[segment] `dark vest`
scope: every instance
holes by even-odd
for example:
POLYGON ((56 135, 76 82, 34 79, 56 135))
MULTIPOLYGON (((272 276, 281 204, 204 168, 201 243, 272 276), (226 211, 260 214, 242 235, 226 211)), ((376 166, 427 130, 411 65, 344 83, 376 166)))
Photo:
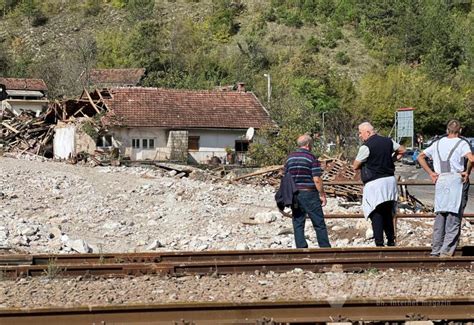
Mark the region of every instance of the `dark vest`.
POLYGON ((393 149, 393 143, 391 139, 377 135, 373 135, 363 144, 368 147, 370 151, 367 161, 363 164, 361 172, 361 177, 364 184, 370 181, 389 176, 394 176, 395 167, 392 159, 393 149))

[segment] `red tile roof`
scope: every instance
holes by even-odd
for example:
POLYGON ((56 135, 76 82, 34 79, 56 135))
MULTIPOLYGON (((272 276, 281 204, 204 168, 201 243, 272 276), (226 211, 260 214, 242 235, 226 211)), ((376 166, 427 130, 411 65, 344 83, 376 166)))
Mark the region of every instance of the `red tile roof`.
POLYGON ((132 88, 119 88, 109 89, 112 98, 104 100, 109 110, 104 122, 110 125, 134 127, 196 128, 210 128, 245 129, 250 127, 257 128, 275 125, 264 108, 252 92, 245 92, 199 91, 134 87, 132 88))
POLYGON ((135 86, 139 83, 145 72, 145 69, 142 68, 138 69, 95 69, 91 70, 90 75, 90 83, 97 85, 104 85, 127 86, 135 86))
POLYGON ((20 90, 43 91, 47 91, 48 89, 45 83, 42 79, 35 79, 13 78, 4 78, 0 77, 0 84, 4 84, 5 85, 7 90, 20 90))

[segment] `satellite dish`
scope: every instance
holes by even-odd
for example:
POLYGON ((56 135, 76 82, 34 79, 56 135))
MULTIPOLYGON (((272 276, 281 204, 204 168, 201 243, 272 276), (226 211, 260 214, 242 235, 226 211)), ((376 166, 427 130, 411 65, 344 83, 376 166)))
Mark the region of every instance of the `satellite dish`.
POLYGON ((252 127, 250 127, 246 132, 245 138, 250 141, 254 137, 255 131, 256 130, 252 127))

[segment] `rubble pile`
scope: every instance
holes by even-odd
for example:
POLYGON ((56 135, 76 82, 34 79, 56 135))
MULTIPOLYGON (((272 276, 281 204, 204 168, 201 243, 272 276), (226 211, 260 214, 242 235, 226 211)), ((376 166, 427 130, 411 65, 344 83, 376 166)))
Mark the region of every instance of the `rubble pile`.
MULTIPOLYGON (((325 183, 332 181, 361 181, 360 177, 360 173, 354 171, 350 163, 349 162, 334 158, 332 158, 324 161, 324 173, 322 178, 325 183)), ((335 196, 344 197, 350 201, 360 201, 362 197, 362 185, 325 185, 325 191, 330 195, 335 196)))
POLYGON ((37 155, 52 157, 52 145, 54 126, 46 122, 47 112, 37 117, 32 113, 26 111, 17 116, 9 109, 5 108, 1 117, 0 115, 0 142, 1 150, 7 152, 16 152, 23 153, 28 152, 37 155))
POLYGON ((268 186, 278 187, 280 184, 280 180, 283 173, 283 165, 277 165, 275 166, 270 166, 259 169, 251 173, 247 174, 237 177, 236 178, 234 173, 226 176, 232 176, 226 178, 231 179, 236 182, 239 182, 243 184, 250 184, 260 186, 265 186, 270 185, 268 186))
MULTIPOLYGON (((325 182, 325 191, 332 197, 341 197, 346 199, 349 201, 360 201, 362 197, 362 185, 328 185, 328 182, 335 181, 360 181, 360 174, 354 171, 348 161, 343 160, 336 158, 329 158, 321 161, 324 172, 322 178, 325 182)), ((283 173, 283 165, 264 167, 251 173, 238 177, 233 177, 232 180, 246 184, 250 184, 262 186, 269 185, 274 187, 278 187, 283 173)))
MULTIPOLYGON (((271 186, 258 187, 251 185, 229 183, 193 170, 187 177, 173 168, 127 167, 91 167, 47 161, 25 160, 0 157, 0 247, 9 247, 15 251, 36 253, 43 252, 126 252, 156 250, 204 250, 290 248, 294 246, 291 220, 278 213, 274 200, 275 188, 271 186)), ((335 247, 360 246, 373 246, 370 231, 370 223, 362 219, 328 219, 327 223, 331 244, 335 247)), ((404 219, 399 221, 398 244, 403 245, 430 245, 433 219, 404 219)), ((329 198, 325 213, 360 213, 360 205, 347 206, 343 198, 329 198)), ((472 242, 474 235, 474 229, 469 222, 464 221, 461 244, 472 242)), ((306 230, 310 247, 316 247, 315 233, 311 223, 307 221, 306 230)))

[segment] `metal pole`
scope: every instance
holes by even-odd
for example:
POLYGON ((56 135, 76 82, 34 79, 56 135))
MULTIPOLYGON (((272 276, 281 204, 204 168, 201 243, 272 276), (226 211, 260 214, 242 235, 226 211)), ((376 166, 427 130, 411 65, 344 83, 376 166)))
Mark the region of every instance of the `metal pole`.
POLYGON ((326 150, 326 146, 325 129, 325 114, 329 112, 326 111, 324 112, 322 112, 322 131, 323 152, 327 151, 326 150))
POLYGON ((267 79, 267 99, 268 105, 270 105, 271 97, 271 76, 269 72, 268 74, 264 74, 264 75, 267 79))

